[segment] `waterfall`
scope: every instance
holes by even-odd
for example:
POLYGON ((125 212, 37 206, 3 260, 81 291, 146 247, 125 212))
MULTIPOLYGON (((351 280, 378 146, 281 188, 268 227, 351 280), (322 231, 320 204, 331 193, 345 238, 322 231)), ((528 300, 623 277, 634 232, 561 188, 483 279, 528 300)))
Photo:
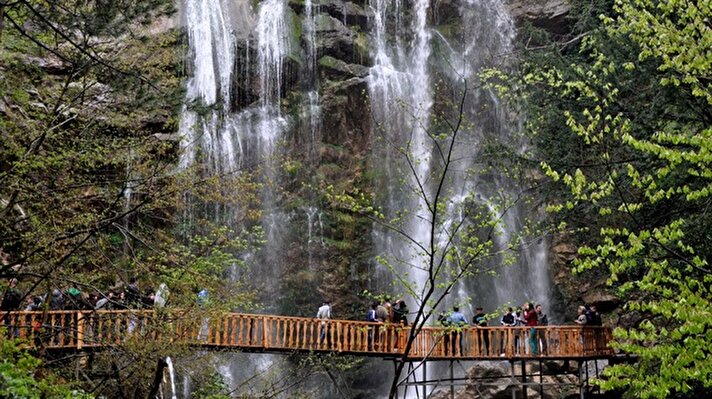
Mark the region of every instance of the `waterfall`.
MULTIPOLYGON (((524 230, 524 207, 515 204, 504 211, 501 202, 517 197, 519 187, 502 171, 488 169, 476 159, 484 154, 484 144, 491 140, 518 145, 511 133, 514 122, 492 91, 479 88, 478 73, 511 50, 514 28, 500 0, 463 0, 458 4, 463 34, 455 35, 438 26, 435 15, 440 2, 425 0, 369 0, 370 36, 370 69, 367 79, 373 141, 372 154, 379 203, 389 218, 399 218, 402 230, 420 244, 433 240, 442 247, 448 244, 448 232, 463 216, 465 205, 475 204, 501 220, 495 245, 504 249, 514 241, 517 262, 498 277, 484 276, 459 282, 447 305, 471 297, 470 316, 477 304, 491 311, 505 303, 536 299, 548 309, 547 242, 517 240, 524 230), (461 89, 466 80, 471 90, 462 108, 470 123, 464 125, 453 156, 458 160, 457 171, 444 183, 448 196, 438 230, 430 232, 426 203, 423 197, 412 192, 421 188, 426 195, 433 194, 433 177, 439 173, 436 141, 429 134, 439 127, 434 118, 442 105, 439 81, 461 89), (409 155, 411 164, 404 162, 403 152, 409 155)), ((289 2, 285 0, 182 0, 189 47, 189 75, 179 129, 181 140, 180 167, 183 171, 195 166, 205 175, 226 175, 245 169, 256 170, 260 184, 261 223, 265 236, 265 247, 242 256, 251 267, 252 280, 263 294, 267 311, 280 312, 281 280, 287 269, 287 254, 295 242, 300 245, 310 270, 319 270, 319 256, 329 250, 323 231, 331 232, 329 213, 310 197, 289 209, 285 204, 284 156, 294 154, 298 160, 318 167, 323 123, 327 134, 327 98, 333 82, 319 82, 318 55, 317 21, 334 11, 320 1, 289 2), (301 46, 292 36, 296 30, 293 9, 302 11, 301 46)), ((428 279, 422 250, 383 228, 373 226, 374 253, 395 259, 395 272, 418 288, 410 300, 420 297, 428 279)), ((216 206, 202 215, 218 224, 232 226, 237 209, 216 206)), ((370 291, 391 292, 392 272, 377 267, 370 291)), ((243 369, 236 363, 223 362, 217 368, 231 384, 240 384, 243 369)), ((251 366, 267 370, 273 362, 263 355, 245 355, 251 366)), ((355 263, 352 267, 353 280, 358 282, 355 263)), ((494 265, 503 260, 500 256, 489 263, 494 265)), ((331 143, 349 148, 350 143, 331 143)), ((347 8, 344 4, 343 18, 346 22, 347 8)), ((186 219, 198 218, 188 212, 186 219)))
POLYGON ((185 0, 185 21, 190 45, 192 73, 186 84, 185 106, 182 112, 179 127, 179 134, 181 138, 181 152, 180 167, 184 169, 192 165, 195 160, 196 153, 200 148, 206 155, 208 165, 212 171, 231 170, 234 166, 235 156, 234 145, 229 124, 221 125, 221 119, 230 107, 232 75, 235 60, 236 42, 231 30, 231 23, 227 6, 221 1, 199 0, 185 0), (209 115, 201 117, 187 105, 198 104, 211 108, 209 115), (222 107, 213 107, 219 103, 222 107))
POLYGON ((304 34, 306 47, 307 73, 307 77, 310 81, 310 84, 315 79, 316 73, 316 61, 317 57, 316 38, 316 16, 320 11, 317 4, 316 8, 311 0, 305 0, 304 2, 305 12, 303 24, 304 28, 304 34))
POLYGON ((275 107, 276 114, 280 113, 278 105, 281 97, 281 85, 283 73, 283 61, 289 49, 288 33, 285 17, 286 2, 282 0, 266 0, 261 3, 258 14, 257 31, 257 51, 258 77, 260 85, 260 99, 262 107, 275 107))
MULTIPOLYGON (((388 151, 384 154, 386 167, 386 209, 392 212, 402 209, 413 209, 415 213, 403 228, 405 232, 419 242, 426 242, 429 238, 429 230, 423 227, 421 223, 425 204, 421 196, 401 193, 397 183, 401 176, 408 176, 408 185, 414 187, 427 180, 430 174, 430 158, 432 144, 427 135, 432 104, 432 94, 428 64, 431 51, 430 44, 431 34, 427 24, 429 0, 418 0, 414 2, 415 17, 407 30, 415 36, 411 47, 404 45, 400 33, 404 31, 401 1, 372 0, 370 4, 374 14, 374 65, 369 76, 369 92, 372 103, 372 112, 377 135, 382 135, 387 146, 405 149, 415 166, 413 174, 406 171, 397 151, 388 151), (388 25, 394 25, 395 44, 388 42, 388 25)), ((398 239, 390 236, 385 232, 377 229, 375 243, 384 243, 375 249, 378 254, 391 254, 411 265, 419 265, 423 260, 417 248, 411 245, 403 245, 398 239), (385 234, 385 240, 380 239, 385 234)), ((411 282, 422 288, 426 277, 425 270, 409 267, 411 282)))
POLYGON ((166 357, 165 361, 168 369, 171 387, 171 399, 177 399, 175 380, 175 371, 173 363, 171 357, 166 357))
MULTIPOLYGON (((278 145, 290 123, 289 118, 283 115, 280 108, 285 79, 285 62, 290 50, 289 32, 291 28, 286 0, 266 0, 254 5, 248 0, 184 0, 184 20, 188 35, 190 75, 187 81, 185 103, 179 126, 181 141, 180 168, 184 170, 192 166, 198 166, 199 173, 222 176, 229 176, 243 169, 258 171, 262 188, 260 192, 263 228, 266 245, 255 253, 240 254, 250 265, 251 282, 264 293, 265 301, 275 313, 277 304, 266 301, 278 291, 279 279, 284 256, 281 246, 290 222, 288 215, 280 209, 278 201, 280 154, 282 150, 278 145), (257 101, 245 104, 245 98, 257 97, 257 101)), ((234 365, 246 362, 267 367, 271 364, 270 358, 260 355, 225 355, 217 359, 216 369, 233 389, 245 379, 245 369, 234 365)), ((227 225, 238 230, 240 221, 234 218, 239 212, 233 205, 216 205, 212 213, 203 215, 218 225, 227 225)), ((227 275, 236 278, 242 273, 232 269, 227 275)), ((195 216, 188 212, 186 219, 194 220, 195 216)))
MULTIPOLYGON (((433 190, 431 178, 439 173, 433 162, 435 147, 429 133, 433 104, 432 68, 436 68, 441 76, 447 76, 451 85, 462 88, 466 79, 470 91, 462 111, 471 123, 463 125, 453 158, 458 160, 457 170, 445 182, 449 195, 444 217, 439 222, 433 238, 442 247, 447 244, 447 231, 462 214, 462 208, 468 200, 488 209, 493 217, 502 218, 495 244, 504 252, 513 241, 518 247, 519 258, 514 268, 502 270, 504 277, 461 282, 457 292, 464 298, 468 297, 492 310, 505 302, 535 299, 548 305, 548 286, 546 268, 545 246, 543 242, 528 243, 517 240, 524 226, 523 207, 515 205, 503 212, 501 204, 518 196, 517 185, 502 172, 487 170, 477 165, 477 157, 482 155, 483 144, 488 140, 517 144, 511 133, 513 125, 494 94, 488 90, 476 88, 478 75, 482 68, 494 66, 497 58, 511 51, 514 32, 513 25, 500 2, 467 0, 460 5, 460 12, 464 33, 459 37, 447 39, 428 23, 429 0, 417 0, 412 3, 412 14, 403 14, 401 1, 371 0, 370 4, 374 17, 372 26, 374 62, 369 78, 369 92, 372 103, 372 115, 376 132, 387 145, 385 153, 375 152, 385 176, 381 204, 391 217, 402 217, 406 219, 401 227, 414 241, 425 244, 430 238, 428 217, 422 195, 412 195, 421 185, 425 195, 431 195, 433 190), (435 41, 439 50, 438 61, 430 58, 435 41), (404 153, 409 156, 411 165, 406 164, 404 153), (403 217, 402 209, 412 212, 403 217), (405 20, 404 15, 410 15, 410 21, 405 20), (515 272, 516 278, 506 277, 515 272), (397 183, 402 175, 405 181, 397 183)), ((391 254, 406 265, 396 270, 400 273, 408 273, 409 280, 422 290, 425 283, 425 273, 416 267, 424 263, 421 250, 390 233, 377 229, 375 243, 383 243, 375 250, 379 254, 391 254)))
MULTIPOLYGON (((500 0, 464 0, 459 7, 462 31, 459 35, 440 32, 433 16, 427 16, 431 2, 427 0, 401 1, 369 0, 373 16, 371 25, 373 64, 368 81, 374 130, 377 137, 374 152, 375 166, 384 176, 380 182, 377 199, 388 217, 400 221, 400 227, 411 239, 426 246, 431 238, 429 218, 422 195, 412 193, 420 187, 429 197, 434 191, 432 178, 440 173, 435 145, 428 132, 437 128, 431 122, 436 106, 434 76, 445 79, 447 84, 461 91, 467 82, 468 94, 463 105, 463 112, 467 122, 461 128, 454 152, 458 164, 444 183, 448 198, 432 238, 440 249, 448 245, 451 228, 464 218, 464 206, 476 206, 487 211, 493 219, 500 219, 493 242, 496 252, 504 252, 478 266, 498 268, 499 276, 482 275, 460 281, 446 300, 447 306, 459 303, 471 317, 479 304, 489 313, 508 303, 519 306, 523 301, 536 300, 551 312, 549 293, 551 284, 548 277, 546 253, 547 243, 543 240, 519 239, 525 228, 525 206, 515 202, 522 189, 502 170, 491 169, 481 164, 487 142, 495 142, 517 147, 520 154, 526 148, 511 134, 518 121, 502 107, 494 92, 480 88, 478 73, 485 67, 504 66, 501 62, 512 49, 514 27, 500 0), (512 266, 499 268, 509 255, 517 256, 512 266), (410 157, 410 164, 405 161, 404 152, 410 157)), ((375 253, 388 257, 394 266, 393 273, 406 278, 416 289, 415 301, 428 284, 425 271, 420 268, 427 261, 418 246, 387 230, 375 226, 374 231, 375 253)), ((372 289, 389 292, 391 287, 380 285, 372 289)), ((381 280, 391 272, 380 269, 381 280)), ((438 371, 430 368, 428 380, 438 371)))

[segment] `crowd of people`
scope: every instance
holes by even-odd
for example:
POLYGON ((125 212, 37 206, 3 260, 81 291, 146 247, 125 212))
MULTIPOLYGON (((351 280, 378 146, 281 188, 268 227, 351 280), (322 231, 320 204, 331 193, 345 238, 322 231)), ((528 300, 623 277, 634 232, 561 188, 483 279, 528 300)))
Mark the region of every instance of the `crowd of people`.
MULTIPOLYGON (((526 344, 532 354, 547 351, 547 341, 544 330, 534 328, 549 325, 549 319, 541 304, 525 303, 519 308, 508 307, 499 320, 499 325, 510 327, 530 327, 526 334, 514 333, 514 348, 519 348, 520 344, 526 344)), ((448 328, 452 331, 445 334, 443 338, 446 355, 450 350, 454 353, 461 353, 463 336, 460 332, 463 328, 472 326, 479 327, 489 327, 492 317, 485 312, 483 307, 477 307, 471 324, 458 306, 454 306, 451 311, 444 311, 439 314, 436 325, 448 328)), ((377 323, 391 323, 397 325, 407 326, 409 310, 406 303, 402 298, 392 303, 388 298, 381 301, 373 302, 366 314, 366 321, 377 323)), ((601 317, 594 305, 589 307, 581 305, 578 309, 578 316, 575 320, 576 325, 602 326, 601 317)), ((321 320, 321 342, 327 337, 328 325, 327 321, 331 318, 331 306, 330 301, 324 301, 317 313, 317 318, 321 320)), ((379 334, 375 333, 375 329, 371 329, 368 334, 369 348, 378 343, 379 334)), ((484 347, 486 352, 490 351, 489 334, 482 334, 484 347)))
MULTIPOLYGON (((111 310, 160 308, 166 306, 169 293, 167 286, 163 283, 155 290, 151 288, 141 289, 137 278, 131 278, 128 284, 118 284, 100 294, 98 290, 91 293, 82 292, 78 285, 71 285, 65 289, 53 288, 49 294, 25 296, 17 289, 18 280, 11 279, 0 303, 0 311, 74 310, 111 310)), ((527 339, 526 344, 534 355, 538 350, 546 351, 545 331, 534 328, 549 325, 549 320, 541 304, 525 303, 519 308, 508 307, 499 319, 499 325, 510 327, 530 327, 529 332, 521 337, 518 332, 515 336, 515 347, 519 347, 520 341, 527 339)), ((482 307, 477 307, 471 324, 458 306, 454 306, 451 311, 443 311, 438 315, 436 325, 452 330, 444 336, 446 354, 450 350, 457 352, 462 350, 462 335, 458 333, 465 327, 489 327, 494 318, 486 313, 482 307)), ((387 298, 372 303, 366 314, 366 321, 377 323, 408 326, 409 309, 404 299, 392 301, 387 298)), ((595 306, 580 306, 574 323, 578 325, 602 326, 601 317, 595 306)), ((332 318, 331 302, 326 300, 318 310, 316 316, 321 322, 320 342, 328 338, 328 320, 332 318)), ((376 329, 370 329, 369 334, 369 348, 374 344, 378 344, 379 336, 376 329)), ((207 290, 204 289, 197 294, 198 305, 202 305, 207 299, 207 290)), ((483 334, 484 346, 489 351, 489 334, 483 334)), ((129 322, 129 331, 133 326, 134 322, 129 322)))
POLYGON ((160 284, 158 289, 148 288, 141 290, 138 279, 132 278, 126 286, 119 284, 109 289, 104 294, 83 292, 78 285, 72 285, 65 289, 55 288, 48 294, 24 296, 17 287, 17 280, 13 278, 9 282, 0 304, 0 311, 35 311, 42 310, 46 307, 50 310, 111 310, 134 309, 146 309, 165 306, 168 298, 168 290, 166 284, 160 284))

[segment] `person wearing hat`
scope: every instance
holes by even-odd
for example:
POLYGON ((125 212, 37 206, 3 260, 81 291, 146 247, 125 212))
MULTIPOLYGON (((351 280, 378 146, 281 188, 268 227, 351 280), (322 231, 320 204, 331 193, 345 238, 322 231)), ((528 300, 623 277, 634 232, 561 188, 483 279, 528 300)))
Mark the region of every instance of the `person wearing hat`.
POLYGON ((82 310, 88 308, 86 301, 82 298, 81 291, 75 286, 71 286, 66 292, 66 296, 68 300, 67 308, 71 310, 82 310))

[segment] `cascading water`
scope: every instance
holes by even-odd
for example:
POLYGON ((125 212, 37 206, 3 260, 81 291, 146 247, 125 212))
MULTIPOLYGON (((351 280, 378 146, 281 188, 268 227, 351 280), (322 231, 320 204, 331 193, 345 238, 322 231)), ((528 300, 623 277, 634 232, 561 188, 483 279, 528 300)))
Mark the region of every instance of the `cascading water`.
POLYGON ((173 363, 171 357, 167 357, 165 360, 168 369, 171 389, 171 399, 177 399, 175 380, 175 371, 173 363))
MULTIPOLYGON (((281 208, 283 140, 291 127, 306 125, 308 148, 316 148, 313 143, 318 140, 320 127, 320 110, 316 71, 316 44, 315 13, 320 9, 306 0, 306 65, 300 70, 308 91, 303 97, 305 105, 300 117, 309 121, 301 124, 282 112, 282 101, 294 65, 288 60, 301 57, 299 44, 292 35, 294 28, 293 14, 286 0, 265 0, 253 5, 250 0, 183 0, 186 27, 190 49, 191 76, 188 80, 185 104, 180 123, 181 151, 180 168, 185 169, 197 165, 200 172, 210 175, 231 175, 244 169, 259 171, 262 187, 260 194, 265 245, 255 253, 241 254, 249 265, 250 280, 262 295, 260 299, 266 312, 281 314, 279 299, 281 275, 286 268, 286 256, 283 245, 295 222, 295 214, 281 208)), ((271 368, 286 367, 267 355, 226 355, 218 359, 215 367, 233 390, 253 375, 279 373, 271 368)), ((240 210, 216 206, 214 210, 203 215, 216 223, 238 228, 238 221, 231 217, 240 210)), ((309 228, 315 227, 318 221, 321 236, 321 213, 316 208, 308 207, 309 228)), ((256 379, 239 389, 259 393, 260 381, 256 379)), ((323 244, 322 238, 310 236, 304 244, 312 255, 315 239, 323 244)), ((195 219, 191 208, 185 218, 191 220, 195 219)), ((234 269, 229 275, 237 276, 242 273, 234 269)))
MULTIPOLYGON (((182 147, 180 165, 183 169, 198 165, 201 173, 224 174, 257 167, 261 178, 262 225, 266 243, 261 251, 244 255, 250 262, 250 272, 264 296, 267 311, 280 313, 279 303, 273 299, 281 290, 280 279, 286 269, 289 231, 305 231, 299 239, 310 268, 316 270, 317 252, 325 248, 321 208, 307 201, 287 212, 281 202, 283 178, 281 157, 290 150, 284 147, 285 136, 298 132, 295 139, 304 162, 317 164, 322 125, 322 88, 330 83, 319 81, 317 22, 325 2, 306 0, 300 5, 283 0, 265 0, 254 4, 249 0, 182 0, 190 49, 191 73, 187 83, 186 100, 179 127, 182 147), (292 69, 299 67, 298 104, 291 112, 285 112, 292 69), (302 8, 302 46, 290 37, 295 32, 293 13, 289 6, 302 8), (288 59, 300 58, 302 63, 289 63, 288 59)), ((438 106, 436 81, 443 78, 452 86, 476 86, 478 72, 511 49, 513 27, 499 0, 461 0, 459 10, 463 34, 453 36, 438 27, 434 16, 437 3, 429 0, 370 0, 370 72, 367 78, 373 136, 380 136, 386 145, 373 145, 382 189, 380 203, 391 217, 402 216, 402 227, 416 242, 428 242, 431 238, 424 199, 411 192, 421 184, 426 194, 432 194, 432 176, 438 172, 434 142, 428 134, 435 126, 431 119, 438 106), (403 152, 412 158, 413 173, 403 161, 403 152)), ((446 182, 450 200, 441 223, 446 230, 461 217, 464 204, 470 200, 504 219, 495 245, 505 247, 524 227, 522 208, 514 205, 504 214, 493 197, 517 197, 517 186, 501 173, 480 169, 475 158, 481 154, 484 141, 492 140, 509 141, 512 122, 492 92, 481 89, 472 89, 463 110, 472 123, 465 127, 455 153, 459 172, 446 182)), ((504 303, 535 299, 547 306, 546 242, 518 243, 520 256, 514 267, 502 270, 499 278, 484 277, 460 282, 450 304, 467 297, 490 311, 504 303)), ((374 227, 374 253, 401 260, 395 271, 422 290, 427 274, 423 269, 423 252, 383 229, 374 227)), ((217 223, 231 225, 236 210, 217 206, 200 211, 217 223)), ((247 375, 238 362, 223 362, 218 368, 235 385, 247 375)), ((269 369, 272 361, 264 355, 245 356, 251 373, 269 369)), ((390 292, 391 273, 380 269, 370 290, 390 292)), ((443 246, 447 236, 441 228, 431 237, 443 246)), ((348 20, 344 4, 343 21, 348 20)))
MULTIPOLYGON (((419 182, 427 181, 430 171, 430 159, 431 143, 427 136, 432 97, 428 67, 430 52, 430 32, 427 26, 428 0, 418 0, 414 2, 415 17, 407 30, 414 35, 412 46, 404 46, 401 34, 404 30, 401 1, 372 0, 370 4, 374 14, 373 30, 374 42, 374 63, 369 78, 369 90, 375 134, 382 136, 390 150, 385 152, 386 164, 386 209, 392 212, 401 209, 415 209, 417 213, 422 213, 424 204, 422 196, 399 192, 405 188, 398 185, 405 171, 399 167, 403 165, 400 151, 405 151, 415 164, 414 173, 404 175, 410 177, 407 187, 417 187, 419 182), (388 43, 389 32, 388 26, 392 24, 396 39, 395 43, 388 43)), ((375 243, 383 243, 375 249, 378 254, 388 254, 406 264, 417 265, 421 262, 419 251, 412 245, 403 245, 402 241, 377 228, 375 243)), ((418 242, 426 242, 429 238, 429 231, 418 224, 418 216, 413 215, 404 228, 405 232, 418 242)), ((410 281, 420 288, 426 276, 422 268, 407 268, 410 281)))
MULTIPOLYGON (((504 256, 497 256, 477 266, 497 269, 498 277, 482 276, 460 282, 446 301, 446 305, 470 303, 469 314, 473 316, 475 306, 480 305, 490 312, 508 303, 520 304, 524 301, 538 301, 548 310, 550 283, 547 269, 546 244, 542 239, 530 243, 519 238, 525 226, 524 207, 515 200, 522 194, 515 182, 503 171, 491 170, 479 165, 485 154, 484 143, 497 142, 511 145, 517 141, 510 135, 516 122, 491 91, 479 88, 478 74, 485 67, 500 66, 511 50, 515 29, 500 0, 465 0, 459 6, 462 34, 445 36, 435 23, 428 24, 429 0, 414 0, 404 12, 402 1, 371 0, 374 63, 369 78, 369 90, 375 133, 387 146, 376 146, 375 157, 384 177, 380 202, 389 217, 399 219, 403 231, 414 241, 426 247, 431 237, 431 226, 422 193, 413 193, 421 187, 426 196, 432 195, 434 181, 440 171, 436 161, 437 149, 427 133, 431 127, 430 118, 440 104, 434 103, 434 74, 457 92, 467 84, 468 93, 463 105, 463 115, 468 122, 462 126, 452 157, 458 162, 444 184, 448 197, 445 213, 438 221, 432 237, 441 249, 447 246, 452 226, 462 220, 464 207, 474 205, 489 210, 493 217, 501 219, 493 239, 495 252, 511 253, 517 257, 513 266, 501 269, 497 263, 504 262, 504 256), (438 57, 430 57, 436 50, 438 57)), ((389 231, 375 227, 376 254, 387 255, 395 266, 394 273, 407 278, 420 294, 427 285, 427 274, 421 269, 428 261, 418 246, 389 231)), ((428 379, 439 371, 430 369, 428 379)), ((374 289, 389 290, 381 286, 374 289)), ((386 276, 391 273, 380 270, 386 276)))

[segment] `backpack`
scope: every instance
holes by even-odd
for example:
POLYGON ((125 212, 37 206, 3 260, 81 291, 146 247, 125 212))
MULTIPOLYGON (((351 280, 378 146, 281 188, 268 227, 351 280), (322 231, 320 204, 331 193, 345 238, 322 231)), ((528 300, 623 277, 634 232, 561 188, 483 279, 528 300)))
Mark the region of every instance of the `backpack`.
POLYGON ((450 325, 450 321, 448 316, 444 313, 441 313, 438 317, 438 322, 440 322, 442 326, 446 327, 450 325))
POLYGON ((595 326, 596 324, 596 316, 594 312, 589 309, 588 308, 585 312, 586 322, 587 325, 590 325, 595 326))
POLYGON ((543 326, 547 326, 548 324, 548 318, 546 314, 543 314, 541 318, 539 318, 538 325, 543 326))
POLYGON ((502 318, 503 325, 504 324, 510 326, 514 325, 515 321, 514 316, 512 313, 506 313, 502 318))
POLYGON ((370 309, 367 313, 367 315, 366 320, 370 322, 375 322, 377 321, 376 316, 376 312, 374 309, 370 309))

